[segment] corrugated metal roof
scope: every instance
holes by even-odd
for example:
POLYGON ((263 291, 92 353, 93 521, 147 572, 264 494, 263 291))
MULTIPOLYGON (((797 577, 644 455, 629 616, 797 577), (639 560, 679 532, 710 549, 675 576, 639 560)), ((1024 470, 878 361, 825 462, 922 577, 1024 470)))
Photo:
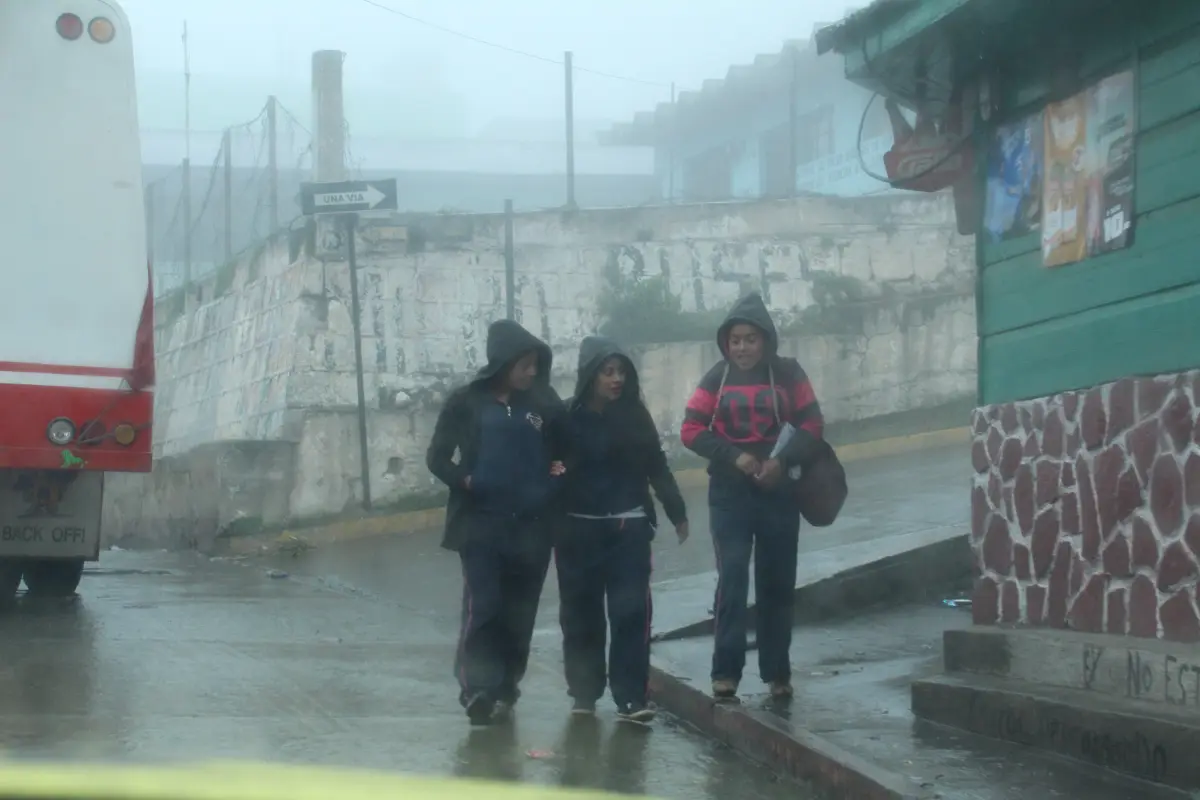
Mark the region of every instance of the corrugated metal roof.
POLYGON ((832 50, 837 50, 844 45, 845 38, 848 32, 881 25, 920 4, 922 0, 875 0, 866 7, 849 12, 841 22, 828 26, 816 33, 815 40, 818 56, 832 50))

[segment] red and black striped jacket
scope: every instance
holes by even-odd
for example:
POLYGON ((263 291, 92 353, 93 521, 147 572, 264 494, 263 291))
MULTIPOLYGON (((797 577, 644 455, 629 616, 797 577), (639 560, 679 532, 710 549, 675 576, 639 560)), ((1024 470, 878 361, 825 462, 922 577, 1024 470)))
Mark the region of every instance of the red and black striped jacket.
POLYGON ((761 296, 756 293, 739 300, 717 332, 717 341, 722 353, 726 353, 729 331, 737 323, 748 323, 760 329, 765 335, 765 356, 755 368, 743 371, 727 360, 720 361, 704 376, 688 401, 681 430, 681 440, 684 446, 710 462, 709 471, 712 475, 741 475, 733 465, 740 454, 749 453, 761 461, 770 457, 784 423, 790 423, 797 431, 780 456, 785 469, 806 465, 818 452, 824 429, 822 413, 809 378, 797 360, 777 355, 777 332, 761 296))
POLYGON ((782 454, 784 468, 805 464, 823 434, 823 417, 809 378, 795 359, 775 356, 755 368, 744 372, 724 362, 712 367, 700 382, 688 401, 681 430, 681 440, 684 446, 711 462, 713 467, 732 466, 741 452, 749 453, 762 461, 768 458, 778 438, 782 424, 790 422, 798 431, 782 454))

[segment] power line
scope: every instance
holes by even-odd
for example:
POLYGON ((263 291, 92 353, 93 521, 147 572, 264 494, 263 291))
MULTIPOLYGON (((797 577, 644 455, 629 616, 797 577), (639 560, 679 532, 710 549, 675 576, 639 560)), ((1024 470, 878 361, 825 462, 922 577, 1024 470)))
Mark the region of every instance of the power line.
MULTIPOLYGON (((516 55, 549 64, 563 66, 565 62, 561 60, 522 50, 484 39, 423 19, 373 0, 360 0, 363 2, 378 9, 452 36, 516 55)), ((665 88, 671 84, 596 70, 584 67, 574 66, 574 70, 614 80, 665 88)))

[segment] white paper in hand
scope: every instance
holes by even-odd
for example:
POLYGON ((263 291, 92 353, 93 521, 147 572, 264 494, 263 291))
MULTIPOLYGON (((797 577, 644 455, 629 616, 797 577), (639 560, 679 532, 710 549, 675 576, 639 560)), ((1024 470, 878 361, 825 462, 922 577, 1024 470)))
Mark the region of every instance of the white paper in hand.
MULTIPOLYGON (((774 459, 778 457, 797 432, 795 428, 791 423, 784 423, 781 427, 777 440, 770 454, 770 458, 774 459)), ((797 480, 800 478, 802 471, 801 467, 797 465, 788 470, 788 477, 793 480, 797 480)))

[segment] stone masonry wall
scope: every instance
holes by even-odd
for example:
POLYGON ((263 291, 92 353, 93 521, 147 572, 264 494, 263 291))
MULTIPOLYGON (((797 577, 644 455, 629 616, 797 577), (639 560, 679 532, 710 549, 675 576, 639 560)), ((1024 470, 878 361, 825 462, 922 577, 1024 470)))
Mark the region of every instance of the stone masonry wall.
POLYGON ((972 602, 976 624, 1023 624, 1181 641, 1200 640, 1200 370, 1181 374, 1127 379, 1088 390, 976 409, 973 421, 972 537, 980 570, 972 602))
MULTIPOLYGON (((603 299, 610 290, 653 282, 673 295, 690 340, 634 347, 647 397, 669 450, 677 449, 679 416, 696 381, 718 357, 713 339, 717 319, 741 294, 760 290, 782 331, 781 348, 806 364, 830 421, 851 421, 936 406, 966 398, 976 382, 973 244, 956 232, 952 206, 945 196, 912 195, 853 199, 807 197, 784 201, 525 213, 513 218, 517 319, 553 346, 555 386, 566 395, 573 390, 578 342, 606 323, 603 299), (841 319, 835 333, 811 321, 841 319)), ((200 544, 223 531, 323 517, 359 508, 362 490, 355 416, 356 393, 346 242, 337 230, 322 224, 276 237, 197 285, 187 297, 162 298, 156 309, 155 473, 114 477, 108 488, 104 526, 108 537, 200 544)), ((386 215, 362 221, 357 242, 372 494, 380 508, 410 503, 414 496, 441 490, 424 465, 425 450, 445 392, 471 375, 484 358, 487 324, 505 315, 505 221, 501 215, 386 215)))

